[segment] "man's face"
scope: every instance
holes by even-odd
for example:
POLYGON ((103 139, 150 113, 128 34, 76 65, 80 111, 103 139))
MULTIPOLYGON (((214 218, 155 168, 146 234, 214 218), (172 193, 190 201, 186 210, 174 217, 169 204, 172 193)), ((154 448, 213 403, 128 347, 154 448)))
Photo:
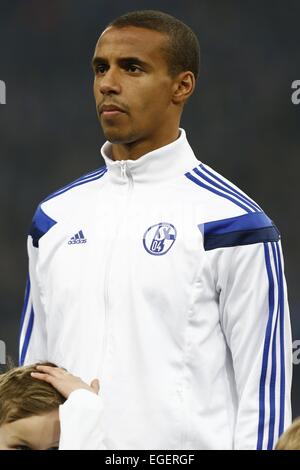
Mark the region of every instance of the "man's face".
POLYGON ((155 139, 162 132, 165 127, 170 125, 170 119, 179 112, 172 103, 172 97, 174 81, 169 74, 166 59, 162 50, 168 39, 164 34, 147 29, 132 26, 120 29, 112 27, 105 30, 97 43, 93 59, 94 79, 94 93, 98 115, 105 137, 112 143, 124 144, 138 141, 155 139))

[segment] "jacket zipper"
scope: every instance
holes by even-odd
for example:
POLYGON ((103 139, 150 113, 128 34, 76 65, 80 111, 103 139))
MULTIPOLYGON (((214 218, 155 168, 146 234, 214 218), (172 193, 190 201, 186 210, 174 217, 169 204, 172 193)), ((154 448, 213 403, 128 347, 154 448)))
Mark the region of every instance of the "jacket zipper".
POLYGON ((122 226, 125 218, 126 209, 128 205, 133 187, 133 180, 132 175, 130 171, 127 166, 127 162, 123 160, 119 162, 121 175, 122 179, 128 181, 128 185, 127 194, 122 212, 123 217, 117 227, 115 236, 111 243, 110 248, 108 255, 106 264, 106 268, 104 280, 104 306, 105 310, 104 327, 104 332, 102 354, 102 364, 101 366, 100 381, 103 374, 108 346, 109 324, 109 287, 111 271, 112 259, 113 254, 115 245, 122 226))

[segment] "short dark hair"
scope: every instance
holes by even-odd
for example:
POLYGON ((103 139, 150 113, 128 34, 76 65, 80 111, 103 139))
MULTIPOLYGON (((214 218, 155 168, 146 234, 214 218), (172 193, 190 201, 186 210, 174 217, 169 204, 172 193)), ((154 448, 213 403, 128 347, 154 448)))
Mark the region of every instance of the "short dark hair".
POLYGON ((168 45, 164 49, 170 75, 174 76, 184 71, 192 71, 196 80, 199 74, 200 56, 200 48, 198 40, 195 34, 189 26, 172 16, 163 12, 155 10, 141 10, 127 13, 113 20, 107 27, 124 28, 122 27, 132 26, 154 30, 166 34, 169 38, 168 45))

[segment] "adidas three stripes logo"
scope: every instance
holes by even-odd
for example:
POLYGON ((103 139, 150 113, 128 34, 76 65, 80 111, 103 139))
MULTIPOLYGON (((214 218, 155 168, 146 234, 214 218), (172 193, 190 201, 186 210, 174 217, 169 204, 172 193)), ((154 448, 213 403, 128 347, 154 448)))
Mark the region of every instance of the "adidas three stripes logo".
POLYGON ((87 241, 83 234, 82 230, 81 230, 73 236, 68 242, 69 245, 74 244, 86 243, 87 241))

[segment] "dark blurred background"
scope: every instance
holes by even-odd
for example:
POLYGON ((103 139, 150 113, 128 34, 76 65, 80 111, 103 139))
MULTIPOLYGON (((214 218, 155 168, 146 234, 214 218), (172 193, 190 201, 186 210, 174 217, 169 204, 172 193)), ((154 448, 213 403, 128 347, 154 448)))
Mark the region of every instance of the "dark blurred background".
MULTIPOLYGON (((299 236, 298 189, 300 137, 300 105, 294 105, 291 100, 291 83, 300 78, 300 0, 273 1, 209 0, 195 0, 180 2, 168 1, 44 0, 0 0, 0 78, 7 86, 6 105, 0 105, 0 193, 1 215, 0 246, 0 340, 5 341, 8 354, 17 362, 17 349, 19 322, 27 270, 26 236, 35 207, 45 196, 81 175, 102 165, 99 150, 104 140, 97 120, 92 92, 93 77, 90 62, 98 36, 109 21, 128 11, 138 9, 160 9, 177 17, 191 26, 198 36, 202 50, 201 73, 197 91, 186 108, 182 124, 198 159, 210 165, 239 186, 258 202, 281 230, 289 295, 294 340, 300 339, 298 268, 300 260, 299 236)), ((293 405, 295 416, 300 414, 300 364, 294 366, 293 405)))

